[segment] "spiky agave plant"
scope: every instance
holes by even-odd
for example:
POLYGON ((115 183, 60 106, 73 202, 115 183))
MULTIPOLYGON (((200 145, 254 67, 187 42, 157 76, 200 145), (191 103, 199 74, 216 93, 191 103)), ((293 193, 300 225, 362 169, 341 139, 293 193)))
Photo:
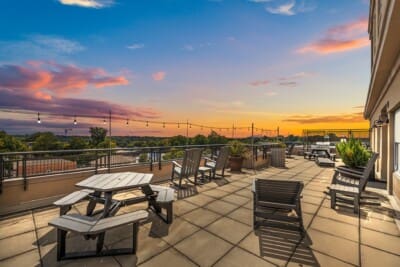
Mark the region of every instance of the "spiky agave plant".
POLYGON ((354 139, 353 136, 346 142, 342 142, 337 144, 336 147, 337 151, 345 165, 352 168, 358 167, 362 167, 366 165, 368 161, 371 156, 371 152, 366 149, 359 140, 354 139))

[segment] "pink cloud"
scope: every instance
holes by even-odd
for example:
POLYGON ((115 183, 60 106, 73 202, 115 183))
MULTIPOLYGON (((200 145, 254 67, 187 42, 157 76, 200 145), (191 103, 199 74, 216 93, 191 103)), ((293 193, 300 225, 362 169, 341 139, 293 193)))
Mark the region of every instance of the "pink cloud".
POLYGON ((329 29, 324 33, 323 37, 308 44, 298 49, 296 52, 301 53, 309 53, 326 54, 343 52, 347 51, 361 48, 369 45, 370 43, 367 34, 368 23, 368 19, 364 18, 344 24, 333 27, 329 29))
POLYGON ((91 86, 98 88, 113 86, 125 85, 130 82, 123 76, 115 76, 109 74, 101 68, 82 68, 72 65, 59 64, 54 62, 34 61, 30 61, 25 65, 0 65, 0 88, 7 89, 11 89, 24 90, 28 92, 33 92, 33 95, 42 99, 46 98, 50 99, 51 95, 60 96, 71 94, 78 93, 91 86))
POLYGON ((153 80, 157 81, 161 81, 165 79, 166 73, 167 72, 161 71, 154 73, 152 75, 153 80))
POLYGON ((250 81, 250 85, 255 87, 267 85, 269 84, 269 81, 267 80, 259 80, 251 82, 250 81))

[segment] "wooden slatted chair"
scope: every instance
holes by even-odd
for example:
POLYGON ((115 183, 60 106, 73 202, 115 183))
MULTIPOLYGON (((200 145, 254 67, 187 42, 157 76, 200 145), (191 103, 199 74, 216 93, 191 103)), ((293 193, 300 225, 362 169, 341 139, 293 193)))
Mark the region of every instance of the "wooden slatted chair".
POLYGON ((362 172, 357 170, 346 167, 340 167, 336 168, 332 179, 332 183, 329 187, 329 193, 331 197, 331 209, 336 207, 337 194, 353 197, 354 211, 357 214, 359 211, 359 206, 360 202, 361 194, 364 191, 368 181, 369 176, 373 169, 375 162, 380 154, 377 153, 373 153, 366 166, 362 172))
POLYGON ((301 181, 272 180, 264 179, 256 179, 253 182, 254 209, 253 224, 254 230, 258 225, 259 223, 257 219, 260 218, 267 221, 276 222, 280 222, 282 221, 290 223, 298 223, 302 233, 304 230, 303 220, 301 206, 301 195, 304 185, 301 181), (295 210, 295 216, 287 216, 295 210))
POLYGON ((221 176, 224 177, 224 174, 225 168, 227 164, 230 153, 230 148, 227 146, 225 146, 220 149, 218 156, 214 159, 213 159, 206 157, 205 158, 204 166, 207 167, 211 168, 212 178, 215 179, 216 173, 217 171, 221 171, 221 176))
POLYGON ((176 185, 180 188, 182 183, 182 181, 184 178, 191 182, 195 184, 197 184, 197 177, 198 169, 200 164, 202 152, 202 149, 198 148, 192 148, 194 149, 189 149, 185 150, 184 157, 182 163, 183 164, 180 164, 175 161, 172 162, 172 169, 171 182, 176 185), (178 178, 179 180, 178 184, 174 183, 174 179, 178 178), (189 179, 189 178, 193 176, 194 178, 194 182, 189 179))

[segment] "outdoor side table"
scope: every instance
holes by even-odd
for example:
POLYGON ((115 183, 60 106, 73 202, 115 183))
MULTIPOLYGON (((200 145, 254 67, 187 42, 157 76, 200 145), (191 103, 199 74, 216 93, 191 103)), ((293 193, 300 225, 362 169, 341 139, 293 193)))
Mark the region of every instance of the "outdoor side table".
POLYGON ((201 174, 201 180, 204 181, 206 176, 205 173, 208 172, 207 178, 208 177, 210 181, 211 179, 211 174, 212 168, 204 166, 201 166, 201 168, 200 166, 198 170, 201 174))

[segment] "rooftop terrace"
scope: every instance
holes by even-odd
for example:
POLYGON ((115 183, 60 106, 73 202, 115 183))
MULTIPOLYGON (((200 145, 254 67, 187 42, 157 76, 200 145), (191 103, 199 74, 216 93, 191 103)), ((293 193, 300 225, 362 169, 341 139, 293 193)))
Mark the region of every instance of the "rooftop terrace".
MULTIPOLYGON (((334 169, 318 167, 313 161, 304 160, 301 156, 288 159, 285 170, 271 167, 266 169, 241 173, 228 173, 224 179, 179 191, 174 206, 175 219, 171 225, 167 225, 156 216, 152 216, 148 221, 140 226, 137 255, 83 259, 56 262, 56 231, 48 225, 48 221, 59 215, 58 209, 50 208, 21 213, 11 217, 0 219, 0 266, 171 266, 340 266, 400 266, 400 233, 395 222, 396 213, 382 191, 367 186, 368 194, 379 196, 380 206, 362 204, 360 215, 353 214, 352 208, 340 207, 336 210, 330 209, 329 197, 322 193, 330 183, 334 169), (302 180, 305 184, 302 202, 303 213, 307 236, 302 239, 298 231, 273 227, 262 227, 254 232, 252 226, 252 201, 251 184, 254 177, 275 179, 302 180)), ((131 242, 130 226, 107 231, 105 244, 107 248, 113 248, 127 246, 126 242, 131 242)), ((67 241, 67 251, 85 249, 95 246, 95 241, 84 241, 82 237, 70 234, 67 241)), ((147 203, 128 206, 120 209, 119 214, 147 207, 147 203)), ((81 213, 87 204, 82 202, 74 206, 72 212, 81 213)), ((134 193, 129 192, 120 195, 121 198, 134 193)))

